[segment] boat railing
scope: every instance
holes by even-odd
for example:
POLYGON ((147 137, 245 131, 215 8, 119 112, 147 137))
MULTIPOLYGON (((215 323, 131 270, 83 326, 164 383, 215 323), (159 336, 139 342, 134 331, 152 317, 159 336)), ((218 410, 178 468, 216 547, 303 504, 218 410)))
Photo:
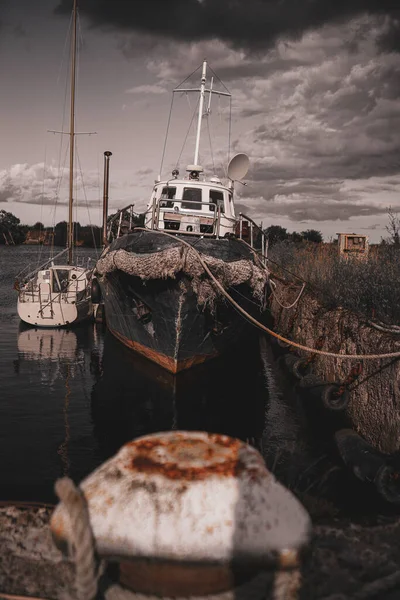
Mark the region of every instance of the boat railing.
POLYGON ((259 225, 256 224, 250 217, 243 213, 240 213, 237 221, 237 229, 236 233, 239 238, 248 242, 252 248, 260 253, 265 264, 267 263, 268 249, 268 237, 259 225))
POLYGON ((118 210, 115 214, 110 217, 107 223, 107 239, 109 242, 120 237, 122 232, 123 235, 127 231, 122 231, 122 229, 127 228, 130 233, 134 226, 137 222, 141 215, 133 210, 134 204, 130 204, 123 208, 118 210))
POLYGON ((90 295, 87 285, 84 290, 79 290, 79 282, 86 278, 86 274, 84 277, 78 277, 73 280, 69 280, 66 289, 58 292, 53 292, 50 283, 46 282, 41 282, 35 285, 32 280, 24 289, 20 291, 21 296, 30 297, 32 302, 38 301, 40 305, 40 312, 42 313, 42 317, 45 318, 43 312, 46 308, 50 307, 51 312, 53 312, 53 303, 61 303, 62 300, 65 303, 73 303, 88 297, 90 295))
POLYGON ((163 215, 164 230, 173 232, 175 231, 185 235, 201 234, 202 236, 211 237, 219 236, 221 220, 221 207, 214 204, 215 209, 211 214, 203 212, 197 207, 210 206, 210 202, 205 202, 186 200, 173 200, 174 206, 170 207, 162 205, 169 201, 165 198, 153 199, 150 228, 154 230, 160 229, 160 216, 163 215), (177 202, 183 202, 187 205, 193 205, 193 207, 178 208, 177 202))
POLYGON ((76 260, 76 266, 79 267, 83 268, 86 270, 90 270, 90 266, 93 260, 91 257, 87 257, 81 256, 83 257, 77 257, 76 260))
POLYGON ((19 272, 16 277, 17 281, 28 281, 33 278, 35 274, 39 271, 44 269, 51 264, 57 259, 66 253, 69 249, 65 248, 57 254, 49 258, 42 264, 33 268, 31 264, 27 265, 24 269, 19 272))

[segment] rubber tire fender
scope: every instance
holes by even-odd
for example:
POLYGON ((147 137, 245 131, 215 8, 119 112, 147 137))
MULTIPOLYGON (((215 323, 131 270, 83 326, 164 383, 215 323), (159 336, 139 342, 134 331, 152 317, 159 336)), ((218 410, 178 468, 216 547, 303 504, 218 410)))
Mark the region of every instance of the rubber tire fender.
POLYGON ((93 278, 91 284, 91 299, 93 304, 100 304, 102 299, 102 295, 100 285, 97 279, 98 278, 93 278))
POLYGON ((347 388, 339 397, 334 395, 340 390, 340 384, 334 383, 325 385, 321 395, 322 402, 325 408, 329 410, 336 411, 342 411, 346 409, 349 403, 350 398, 350 394, 347 388))
POLYGON ((302 371, 302 365, 304 364, 304 360, 298 356, 293 354, 285 354, 282 358, 282 362, 284 366, 296 379, 300 380, 306 375, 307 371, 302 371))
POLYGON ((374 483, 380 495, 388 502, 398 504, 400 503, 400 479, 399 475, 391 465, 385 464, 379 469, 375 478, 374 483))

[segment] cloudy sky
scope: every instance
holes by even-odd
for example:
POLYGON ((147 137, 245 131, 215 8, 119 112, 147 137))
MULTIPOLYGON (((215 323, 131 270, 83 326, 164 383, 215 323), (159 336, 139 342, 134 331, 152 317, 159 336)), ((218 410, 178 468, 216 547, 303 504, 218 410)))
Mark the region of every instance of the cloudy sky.
MULTIPOLYGON (((291 230, 319 229, 327 240, 338 231, 366 232, 375 243, 385 234, 388 206, 400 211, 400 10, 394 0, 148 0, 79 0, 79 49, 77 131, 98 133, 78 136, 78 175, 77 216, 81 223, 99 223, 104 150, 111 150, 111 208, 118 208, 135 201, 138 212, 144 208, 159 170, 171 100, 170 91, 206 60, 232 94, 232 152, 248 152, 252 164, 244 187, 238 184, 237 206, 264 225, 279 224, 291 230)), ((68 130, 68 39, 72 0, 0 0, 0 209, 11 211, 27 224, 40 220, 49 225, 66 217, 68 165, 68 138, 47 130, 68 130)), ((176 94, 162 173, 166 176, 177 163, 181 170, 191 161, 196 100, 192 95, 176 94)), ((203 118, 202 163, 222 176, 227 162, 229 102, 224 98, 215 97, 210 116, 203 118)), ((194 84, 198 71, 187 83, 194 84)), ((223 86, 215 79, 215 88, 223 86)))

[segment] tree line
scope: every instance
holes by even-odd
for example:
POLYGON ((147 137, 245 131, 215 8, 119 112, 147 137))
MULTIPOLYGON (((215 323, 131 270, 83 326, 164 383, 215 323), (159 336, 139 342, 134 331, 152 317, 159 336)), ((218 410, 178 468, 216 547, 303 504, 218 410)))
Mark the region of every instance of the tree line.
MULTIPOLYGON (((0 210, 0 244, 16 245, 27 242, 65 247, 67 243, 68 222, 64 221, 59 222, 53 227, 45 227, 42 222, 37 222, 32 226, 21 224, 20 219, 11 213, 4 210, 0 210)), ((89 225, 83 226, 78 222, 74 222, 74 238, 77 244, 84 247, 97 247, 101 246, 102 240, 102 228, 97 226, 89 225)))
POLYGON ((268 239, 270 247, 277 243, 285 241, 294 242, 300 242, 304 241, 306 242, 323 243, 323 237, 321 232, 314 229, 310 229, 300 232, 301 233, 295 231, 290 234, 287 229, 278 225, 272 225, 263 230, 268 239))

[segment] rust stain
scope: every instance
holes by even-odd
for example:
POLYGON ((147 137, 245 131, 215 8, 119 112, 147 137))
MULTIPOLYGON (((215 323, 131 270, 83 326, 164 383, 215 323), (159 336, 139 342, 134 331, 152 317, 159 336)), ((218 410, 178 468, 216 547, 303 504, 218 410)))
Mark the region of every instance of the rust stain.
POLYGON ((130 340, 110 327, 108 326, 111 333, 122 343, 129 348, 142 355, 174 374, 187 369, 195 365, 201 364, 210 359, 217 357, 220 354, 216 351, 207 355, 199 355, 183 360, 177 360, 166 355, 151 349, 137 342, 130 340))
POLYGON ((158 474, 173 480, 200 481, 212 476, 229 477, 237 477, 245 473, 254 479, 265 475, 266 469, 260 460, 259 464, 248 466, 245 460, 239 456, 239 450, 246 446, 239 440, 216 434, 210 434, 204 439, 177 434, 164 439, 159 437, 130 442, 128 446, 135 450, 135 455, 130 460, 127 468, 136 472, 148 474, 158 474))
POLYGON ((65 524, 63 518, 59 515, 53 516, 55 515, 53 515, 50 522, 50 527, 52 532, 54 536, 61 539, 65 537, 65 524))

